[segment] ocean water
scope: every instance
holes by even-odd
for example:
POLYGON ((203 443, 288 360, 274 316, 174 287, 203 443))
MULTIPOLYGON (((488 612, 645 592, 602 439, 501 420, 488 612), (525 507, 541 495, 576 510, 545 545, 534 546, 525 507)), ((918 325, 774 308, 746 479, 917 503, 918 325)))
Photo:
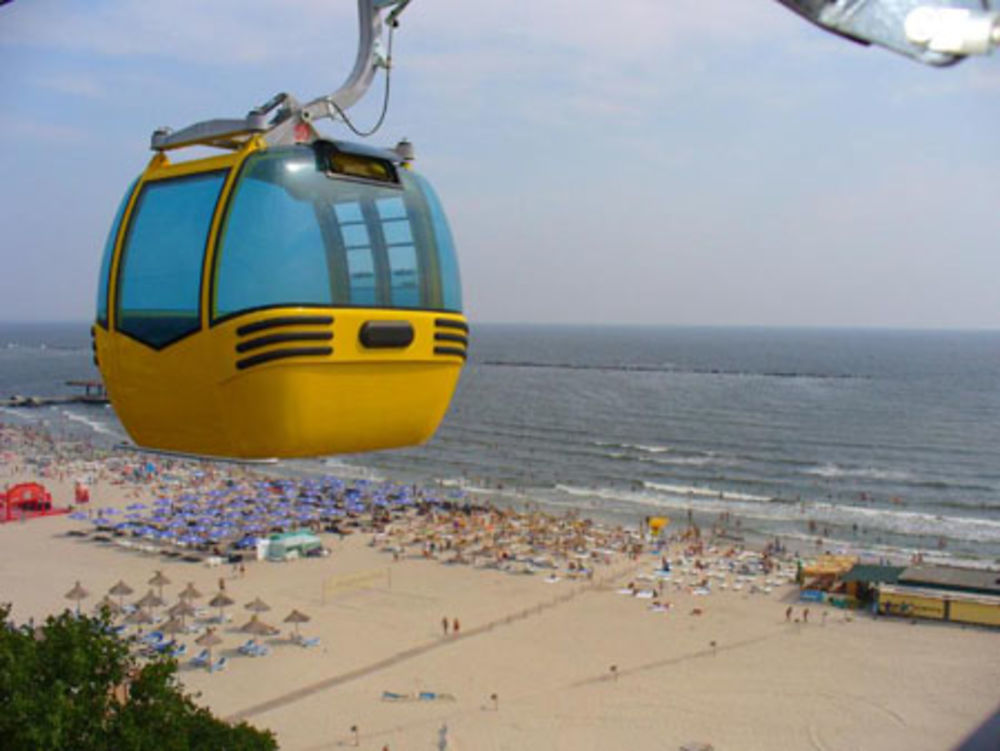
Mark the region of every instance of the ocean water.
MULTIPOLYGON (((432 442, 413 449, 285 463, 282 471, 375 476, 410 482, 435 482, 510 504, 533 502, 632 525, 648 514, 708 522, 727 513, 743 535, 783 535, 806 550, 849 547, 900 557, 919 550, 982 564, 1000 560, 1000 332, 910 332, 906 331, 474 325, 471 357, 448 415, 432 442)), ((67 393, 64 380, 98 377, 90 362, 88 325, 0 325, 0 395, 67 393)), ((79 406, 1 411, 0 420, 44 423, 54 432, 111 444, 126 437, 110 409, 79 406)))

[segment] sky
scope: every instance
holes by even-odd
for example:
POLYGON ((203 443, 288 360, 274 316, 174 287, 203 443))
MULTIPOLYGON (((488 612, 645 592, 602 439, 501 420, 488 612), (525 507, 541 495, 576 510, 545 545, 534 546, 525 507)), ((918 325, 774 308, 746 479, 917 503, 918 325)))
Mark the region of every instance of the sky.
MULTIPOLYGON (((942 328, 1000 328, 1000 54, 941 70, 827 35, 771 0, 412 0, 395 35, 391 106, 383 128, 368 142, 389 147, 405 136, 416 145, 416 168, 433 182, 446 208, 460 254, 466 313, 473 322, 942 328)), ((148 162, 151 130, 218 117, 238 117, 281 90, 305 100, 336 90, 353 63, 357 33, 354 0, 18 0, 0 7, 0 227, 0 321, 92 320, 99 260, 108 228, 123 191, 148 162)), ((361 127, 373 122, 382 103, 381 79, 350 113, 361 127)), ((341 123, 320 126, 332 137, 353 140, 341 123)))

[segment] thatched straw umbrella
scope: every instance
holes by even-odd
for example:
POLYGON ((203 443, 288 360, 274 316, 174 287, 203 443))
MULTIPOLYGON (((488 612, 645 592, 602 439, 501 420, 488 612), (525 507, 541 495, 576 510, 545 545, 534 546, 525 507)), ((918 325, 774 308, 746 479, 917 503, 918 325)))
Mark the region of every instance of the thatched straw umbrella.
POLYGON ((79 579, 77 580, 73 588, 65 594, 66 598, 76 601, 76 613, 78 617, 80 614, 80 604, 81 600, 89 597, 89 592, 81 586, 79 579))
POLYGON ((118 603, 111 599, 110 595, 105 595, 95 606, 95 611, 99 613, 106 608, 111 615, 119 615, 122 611, 122 610, 118 603))
POLYGON ((179 595, 180 599, 191 600, 200 598, 203 596, 201 592, 195 588, 192 582, 189 582, 187 586, 179 595))
POLYGON ((147 594, 134 603, 136 607, 150 609, 155 615, 155 608, 162 606, 166 603, 151 590, 153 589, 149 589, 147 594))
POLYGON ((183 625, 184 622, 184 617, 196 615, 194 609, 187 600, 182 599, 167 611, 171 617, 180 617, 183 625))
POLYGON ((157 570, 147 583, 151 586, 154 586, 158 588, 158 596, 163 600, 163 586, 171 583, 171 580, 167 577, 159 570, 157 570))
POLYGON ((260 636, 269 635, 275 632, 275 628, 259 620, 257 614, 254 614, 249 622, 243 625, 240 630, 244 632, 260 636))
POLYGON ((183 620, 175 617, 167 621, 159 627, 161 631, 168 634, 175 635, 179 633, 183 633, 186 629, 183 620))
POLYGON ((220 591, 208 602, 209 606, 219 608, 219 622, 222 623, 224 615, 222 609, 236 602, 222 591, 220 591))
POLYGON ((149 624, 153 622, 153 619, 149 612, 140 608, 129 614, 125 619, 126 622, 132 624, 149 624))
POLYGON ((299 624, 311 620, 309 616, 295 609, 293 609, 289 615, 282 621, 286 623, 293 623, 296 636, 299 634, 298 628, 299 624))
POLYGON ((257 613, 265 612, 271 609, 260 597, 256 597, 252 602, 245 604, 246 609, 252 612, 257 613))
POLYGON ((134 590, 122 580, 118 580, 120 581, 114 585, 109 589, 108 593, 119 597, 119 605, 121 609, 124 609, 124 603, 123 601, 125 596, 133 594, 134 590))
POLYGON ((214 629, 208 629, 205 634, 196 639, 195 643, 200 646, 207 648, 208 652, 208 657, 207 666, 211 669, 212 662, 211 655, 213 647, 223 642, 222 639, 214 633, 214 629))

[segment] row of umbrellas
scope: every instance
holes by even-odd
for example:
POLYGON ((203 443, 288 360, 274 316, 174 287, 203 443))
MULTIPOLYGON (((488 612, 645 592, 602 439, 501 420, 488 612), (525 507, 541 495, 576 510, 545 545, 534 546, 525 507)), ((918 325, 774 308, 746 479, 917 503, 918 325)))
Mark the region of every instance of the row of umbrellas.
MULTIPOLYGON (((150 624, 154 619, 152 611, 167 604, 162 595, 162 587, 172 582, 158 570, 149 581, 150 585, 159 587, 159 595, 151 588, 134 605, 134 609, 125 616, 124 621, 130 624, 150 624)), ((194 616, 198 612, 190 602, 204 595, 190 582, 180 593, 178 602, 167 610, 171 618, 159 627, 164 633, 177 634, 186 630, 185 618, 194 616)), ((113 614, 120 614, 125 611, 124 598, 135 591, 123 580, 119 580, 97 604, 96 609, 106 608, 113 614), (111 599, 112 595, 119 598, 118 603, 111 599)), ((259 614, 271 610, 270 606, 258 596, 243 607, 253 613, 250 621, 240 629, 245 632, 257 635, 271 634, 275 629, 259 620, 259 614)), ((236 603, 221 589, 208 603, 209 607, 218 608, 220 622, 224 616, 223 609, 236 603)), ((80 602, 91 595, 77 580, 73 588, 66 593, 65 597, 76 602, 76 613, 80 614, 80 602)), ((310 616, 294 608, 285 619, 284 623, 292 623, 297 634, 299 624, 310 621, 310 616)), ((212 633, 211 629, 205 634, 212 633)))
POLYGON ((304 525, 331 523, 345 516, 381 508, 405 508, 418 502, 441 503, 439 499, 426 497, 422 491, 410 486, 362 481, 349 485, 334 477, 292 480, 268 480, 242 484, 231 482, 224 487, 197 493, 187 492, 172 498, 158 498, 149 506, 139 502, 128 505, 122 521, 116 518, 121 512, 113 508, 101 510, 93 519, 82 512, 71 514, 70 518, 89 521, 96 526, 169 544, 192 546, 244 543, 249 546, 253 540, 274 530, 299 528, 304 525))

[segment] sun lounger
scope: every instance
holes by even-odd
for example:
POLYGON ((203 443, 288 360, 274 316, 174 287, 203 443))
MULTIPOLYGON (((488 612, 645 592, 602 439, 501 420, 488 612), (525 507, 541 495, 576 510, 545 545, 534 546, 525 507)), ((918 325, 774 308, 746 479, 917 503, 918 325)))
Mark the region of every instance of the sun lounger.
POLYGON ((226 668, 228 661, 225 656, 220 656, 209 668, 209 672, 215 672, 220 671, 226 668))
POLYGON ((162 631, 153 631, 140 638, 140 640, 151 645, 157 644, 163 641, 164 635, 162 631))
POLYGON ((451 694, 447 693, 439 693, 437 692, 421 691, 418 696, 419 700, 424 701, 455 701, 455 697, 451 694))
POLYGON ((244 655, 253 657, 266 656, 270 654, 270 649, 263 645, 257 643, 255 639, 250 639, 238 648, 238 652, 244 655))
POLYGON ((198 655, 190 659, 189 664, 195 667, 202 667, 207 665, 209 656, 209 653, 207 649, 203 649, 198 655))
POLYGON ((388 691, 382 691, 382 701, 409 701, 414 698, 412 694, 406 693, 400 693, 388 691))
POLYGON ((182 657, 186 654, 187 648, 186 644, 181 643, 177 645, 170 649, 170 656, 176 658, 182 657))
POLYGON ((252 638, 246 642, 242 645, 238 647, 238 652, 247 655, 251 655, 258 646, 256 640, 252 638))
POLYGON ((320 637, 313 637, 306 639, 304 638, 299 641, 299 644, 303 647, 314 647, 319 646, 320 642, 320 637))

